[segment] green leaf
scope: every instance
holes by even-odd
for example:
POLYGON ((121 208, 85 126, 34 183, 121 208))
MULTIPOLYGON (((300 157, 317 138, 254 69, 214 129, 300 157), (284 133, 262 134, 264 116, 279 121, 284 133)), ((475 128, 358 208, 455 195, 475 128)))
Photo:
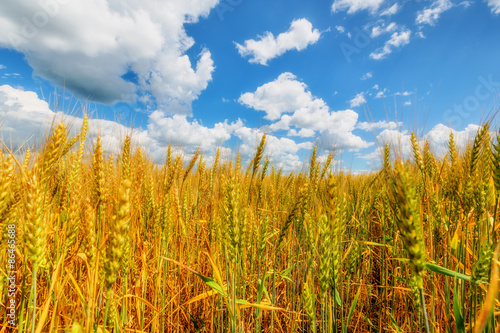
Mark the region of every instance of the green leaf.
POLYGON ((392 323, 395 329, 400 333, 402 333, 402 330, 400 328, 397 324, 394 318, 391 313, 388 313, 392 323))
POLYGON ((455 323, 457 332, 460 333, 465 333, 465 327, 464 320, 461 313, 460 308, 459 300, 459 296, 457 288, 457 284, 456 283, 454 289, 453 302, 453 306, 455 318, 455 323))
POLYGON ((287 280, 292 283, 293 283, 292 279, 289 276, 290 273, 293 268, 296 264, 292 264, 291 266, 285 269, 281 272, 276 273, 282 278, 287 280))
MULTIPOLYGON (((258 287, 257 298, 257 304, 261 304, 260 303, 262 299, 262 296, 265 290, 267 296, 267 291, 265 288, 265 283, 268 276, 265 272, 263 278, 258 280, 259 288, 258 287)), ((261 314, 262 310, 258 308, 255 310, 255 314, 256 318, 259 318, 261 314)))
MULTIPOLYGON (((460 273, 440 266, 432 263, 427 262, 426 264, 425 262, 425 268, 430 271, 455 278, 470 282, 471 280, 471 276, 460 273)), ((396 260, 407 263, 409 262, 409 259, 403 258, 395 258, 395 261, 396 260)))
POLYGON ((470 282, 471 280, 471 276, 467 275, 442 267, 441 266, 429 263, 425 263, 425 268, 436 273, 460 279, 466 281, 470 282))
POLYGON ((357 303, 357 301, 361 291, 361 286, 358 290, 357 294, 355 296, 350 308, 347 320, 345 327, 343 327, 343 332, 345 333, 347 332, 347 328, 351 319, 355 308, 357 303))
POLYGON ((199 273, 194 273, 203 280, 203 282, 214 290, 221 294, 221 295, 226 296, 221 286, 213 279, 205 276, 199 273))
POLYGON ((336 288, 335 289, 334 293, 335 299, 335 303, 340 307, 342 307, 342 302, 339 294, 336 288))
POLYGON ((363 315, 364 319, 374 328, 377 328, 371 321, 368 317, 369 316, 363 315))
POLYGON ((161 257, 168 261, 173 263, 179 266, 180 267, 185 269, 193 273, 202 279, 205 284, 206 284, 214 290, 221 294, 221 295, 226 296, 221 286, 213 279, 205 276, 196 271, 184 264, 172 259, 164 257, 161 257))

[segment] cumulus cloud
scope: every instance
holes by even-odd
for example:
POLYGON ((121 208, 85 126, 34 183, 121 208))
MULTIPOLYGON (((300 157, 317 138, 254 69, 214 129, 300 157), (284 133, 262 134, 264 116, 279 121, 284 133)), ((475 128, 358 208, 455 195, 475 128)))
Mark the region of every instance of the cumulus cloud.
POLYGON ((347 10, 348 13, 351 14, 355 13, 361 10, 368 10, 373 13, 375 13, 385 0, 335 0, 332 6, 332 11, 335 12, 347 10))
POLYGON ((181 146, 194 147, 199 146, 204 151, 208 151, 215 146, 221 145, 231 138, 230 126, 226 123, 216 123, 213 128, 209 128, 202 125, 195 120, 189 122, 185 115, 180 115, 166 116, 162 111, 154 111, 149 117, 149 122, 147 126, 148 135, 150 138, 159 142, 170 142, 177 146, 181 146))
MULTIPOLYGON (((245 127, 243 121, 239 120, 230 123, 226 121, 217 123, 212 127, 205 126, 196 120, 190 120, 184 115, 175 115, 169 116, 161 111, 154 111, 149 116, 145 129, 139 128, 134 129, 109 120, 97 119, 89 119, 89 139, 95 139, 100 132, 106 153, 119 154, 125 135, 131 134, 133 143, 146 149, 152 158, 162 164, 169 144, 173 145, 174 151, 182 154, 186 163, 195 150, 199 149, 203 152, 205 161, 212 164, 216 147, 220 148, 223 156, 227 158, 235 158, 232 148, 225 147, 233 136, 237 138, 243 143, 238 147, 245 163, 250 162, 256 147, 264 131, 260 129, 245 127)), ((62 120, 72 128, 73 132, 80 129, 82 122, 81 118, 59 112, 53 112, 47 103, 39 98, 35 92, 27 91, 4 84, 0 89, 0 138, 10 146, 16 149, 22 146, 27 148, 40 143, 40 138, 46 134, 55 120, 57 122, 62 120)), ((289 138, 280 138, 268 133, 266 149, 271 158, 271 162, 286 173, 300 168, 302 163, 297 151, 304 149, 309 151, 314 145, 310 142, 298 143, 289 138)), ((307 129, 298 133, 303 137, 307 129)))
POLYGON ((371 53, 370 56, 372 59, 377 60, 384 59, 387 55, 391 54, 394 48, 399 48, 408 44, 409 44, 410 40, 411 30, 405 30, 401 32, 396 32, 392 34, 390 39, 386 42, 383 48, 377 51, 371 53))
POLYGON ((422 141, 428 140, 432 147, 434 152, 439 155, 443 155, 447 153, 447 151, 450 133, 453 133, 455 142, 457 149, 464 151, 468 142, 474 139, 475 136, 480 127, 474 124, 469 124, 464 130, 460 131, 455 130, 445 125, 441 124, 437 124, 425 135, 422 141))
POLYGON ((401 92, 396 92, 395 95, 398 96, 402 95, 403 96, 409 96, 413 94, 413 91, 403 91, 401 92))
POLYGON ((311 23, 305 18, 295 20, 291 23, 290 28, 285 32, 281 33, 276 37, 270 32, 266 32, 263 36, 259 36, 257 40, 254 39, 246 40, 243 45, 235 43, 239 53, 243 57, 250 56, 249 62, 263 65, 267 65, 268 61, 281 55, 290 50, 302 51, 308 46, 317 42, 321 35, 318 29, 314 29, 311 23))
MULTIPOLYGON (((455 142, 457 149, 463 151, 466 147, 467 143, 471 141, 477 133, 479 126, 474 124, 469 124, 463 131, 458 131, 442 124, 437 124, 429 131, 420 137, 417 136, 421 151, 426 140, 428 140, 432 151, 439 156, 444 156, 447 152, 450 133, 453 133, 455 142)), ((407 159, 413 156, 410 138, 410 132, 406 130, 390 129, 386 129, 376 136, 377 141, 379 145, 375 150, 367 154, 359 154, 358 157, 369 160, 381 160, 383 155, 383 148, 385 144, 391 145, 391 150, 396 152, 397 158, 407 159)))
POLYGON ((345 28, 342 26, 338 25, 334 27, 336 28, 336 30, 341 33, 345 33, 345 28))
POLYGON ((372 72, 368 72, 364 74, 360 79, 361 80, 365 80, 369 79, 373 77, 373 73, 372 72))
POLYGON ((383 129, 396 129, 402 126, 402 122, 387 121, 383 120, 385 121, 371 122, 359 122, 356 127, 359 129, 366 131, 378 130, 383 129))
POLYGON ((390 24, 386 26, 384 25, 379 25, 372 27, 371 36, 373 38, 375 38, 385 33, 389 33, 395 31, 397 27, 398 27, 396 23, 392 22, 390 24))
POLYGON ((489 8, 490 6, 491 8, 492 13, 497 14, 497 15, 500 14, 500 0, 487 0, 489 8))
POLYGON ((364 96, 364 93, 358 93, 354 98, 349 101, 350 105, 350 107, 357 107, 362 105, 366 103, 366 100, 364 96))
POLYGON ((381 16, 387 16, 394 15, 398 12, 400 8, 398 4, 399 3, 395 3, 395 4, 385 10, 380 13, 381 16))
MULTIPOLYGON (((283 171, 287 172, 300 169, 302 165, 300 158, 297 154, 298 151, 302 149, 310 149, 314 146, 312 142, 306 142, 298 143, 289 138, 279 138, 271 134, 267 134, 266 139, 266 146, 264 154, 270 157, 270 161, 283 171)), ((243 158, 243 163, 249 163, 253 156, 264 132, 262 129, 250 128, 243 126, 240 127, 235 129, 234 134, 242 142, 239 147, 239 151, 243 158)))
MULTIPOLYGON (((26 148, 40 143, 40 138, 44 137, 54 121, 58 122, 64 120, 66 124, 78 128, 81 126, 82 119, 80 118, 64 114, 60 112, 53 112, 50 108, 47 102, 38 98, 38 96, 35 92, 27 91, 7 85, 2 85, 0 88, 0 117, 1 121, 0 130, 0 135, 6 143, 16 149, 24 145, 26 148)), ((132 129, 111 121, 103 120, 90 120, 89 125, 89 135, 91 136, 100 130, 105 141, 108 152, 118 153, 119 143, 124 136, 132 132, 132 129)), ((134 139, 144 139, 143 131, 134 130, 134 139)))
POLYGON ((273 132, 283 130, 288 131, 289 136, 311 137, 318 133, 322 139, 336 144, 350 150, 357 150, 371 146, 370 144, 352 133, 358 120, 358 114, 352 110, 332 111, 323 99, 314 97, 305 83, 301 82, 291 73, 283 73, 275 80, 258 87, 255 92, 249 92, 241 95, 239 102, 247 107, 266 112, 265 118, 274 122, 267 126, 268 130, 273 132))
POLYGON ((300 81, 296 80, 296 76, 288 72, 284 72, 275 80, 265 84, 257 88, 255 92, 248 92, 241 95, 238 101, 242 104, 253 109, 266 112, 265 119, 272 120, 276 120, 280 118, 283 113, 289 113, 301 108, 307 107, 313 99, 312 94, 306 90, 306 85, 300 81))
POLYGON ((420 25, 426 24, 429 25, 435 25, 437 22, 441 14, 446 11, 453 7, 453 5, 450 0, 435 0, 430 7, 425 8, 419 12, 416 19, 416 23, 420 25))
MULTIPOLYGON (((155 111, 149 117, 146 129, 137 128, 133 129, 122 125, 116 122, 100 119, 90 119, 89 124, 89 137, 96 137, 99 132, 109 152, 118 153, 124 136, 131 133, 135 144, 145 147, 154 158, 163 158, 169 143, 187 155, 199 148, 205 153, 209 154, 213 153, 214 147, 224 145, 231 137, 231 133, 242 126, 241 120, 230 124, 226 122, 218 123, 211 127, 205 127, 195 120, 189 122, 185 115, 166 116, 162 111, 155 111)), ((61 120, 73 127, 79 129, 82 119, 74 116, 52 111, 47 103, 39 98, 35 92, 22 90, 4 84, 0 89, 0 134, 3 140, 14 147, 19 147, 24 144, 28 147, 38 142, 50 127, 55 118, 57 122, 61 120)))
POLYGON ((386 97, 387 88, 383 88, 385 89, 383 90, 378 91, 375 97, 376 98, 382 98, 386 97))
POLYGON ((472 3, 470 2, 472 1, 468 1, 466 0, 461 2, 457 5, 464 6, 462 7, 466 8, 470 7, 472 3))
POLYGON ((209 50, 202 49, 194 65, 186 53, 194 44, 193 38, 189 37, 184 28, 185 23, 193 23, 207 16, 219 0, 195 0, 189 1, 177 0, 158 2, 153 0, 120 2, 107 0, 77 1, 21 1, 0 1, 0 46, 22 52, 36 75, 43 77, 65 87, 78 96, 105 103, 134 100, 139 96, 150 95, 161 111, 170 113, 191 114, 191 104, 207 86, 212 77, 214 66, 209 50), (131 76, 133 80, 124 79, 124 75, 131 76))

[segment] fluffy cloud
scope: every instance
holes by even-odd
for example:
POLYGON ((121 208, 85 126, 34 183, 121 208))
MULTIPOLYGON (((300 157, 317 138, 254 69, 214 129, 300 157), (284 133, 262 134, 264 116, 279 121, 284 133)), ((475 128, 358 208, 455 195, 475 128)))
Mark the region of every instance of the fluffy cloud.
MULTIPOLYGON (((301 169, 302 163, 297 153, 300 149, 310 149, 313 147, 313 143, 309 142, 297 143, 293 140, 288 138, 279 138, 270 134, 267 134, 266 139, 266 147, 263 155, 269 156, 271 163, 286 172, 301 169)), ((242 126, 234 130, 234 135, 242 141, 239 150, 243 158, 243 163, 249 163, 253 157, 264 131, 258 129, 242 126)))
POLYGON ((379 121, 377 122, 362 122, 358 123, 356 127, 359 129, 366 131, 371 131, 377 129, 377 130, 384 129, 388 129, 393 130, 391 129, 396 129, 402 126, 402 122, 386 121, 379 121))
POLYGON ((206 87, 212 76, 214 66, 209 50, 202 50, 194 66, 185 52, 194 45, 194 40, 185 33, 184 24, 196 22, 199 18, 207 16, 219 0, 176 0, 159 2, 152 0, 130 1, 91 0, 86 2, 57 0, 45 1, 21 1, 0 1, 0 46, 24 53, 29 64, 33 67, 35 75, 41 76, 67 88, 78 96, 105 103, 134 100, 139 96, 150 95, 162 111, 172 113, 191 114, 191 104, 206 87), (136 78, 132 80, 123 79, 125 75, 136 78))
POLYGON ((354 98, 349 101, 350 105, 350 107, 357 107, 362 105, 366 103, 366 100, 363 93, 358 93, 354 98))
POLYGON ((373 38, 375 38, 385 33, 387 33, 395 31, 397 27, 398 27, 396 23, 393 22, 386 26, 384 25, 380 25, 372 27, 371 36, 373 38))
POLYGON ((385 10, 380 13, 381 16, 387 16, 394 15, 398 12, 400 8, 398 4, 399 3, 395 3, 395 4, 385 10))
POLYGON ((381 50, 371 53, 370 56, 372 59, 377 60, 383 59, 392 52, 394 47, 398 48, 409 44, 410 40, 411 30, 405 30, 401 32, 396 32, 392 34, 390 39, 386 42, 384 46, 381 50))
POLYGON ((242 57, 251 56, 249 62, 263 65, 267 65, 268 61, 281 55, 290 50, 296 49, 298 51, 302 51, 308 46, 317 42, 322 34, 317 29, 313 29, 312 24, 305 18, 292 21, 290 28, 285 32, 280 34, 276 37, 270 32, 266 32, 263 36, 259 36, 258 40, 251 39, 245 41, 243 45, 235 43, 239 53, 242 57))
POLYGON ((276 120, 280 118, 283 113, 289 113, 302 108, 306 108, 311 104, 314 99, 311 93, 305 89, 308 87, 303 83, 297 80, 295 75, 286 71, 275 80, 258 87, 254 93, 248 92, 241 95, 238 101, 242 104, 257 110, 266 112, 265 119, 272 120, 276 120))
MULTIPOLYGON (((449 127, 442 124, 437 124, 428 132, 424 135, 420 137, 418 141, 421 151, 426 140, 428 140, 432 151, 439 156, 444 156, 447 152, 450 133, 453 133, 455 142, 457 149, 463 151, 466 147, 467 143, 473 140, 480 126, 472 124, 468 125, 463 131, 456 131, 449 127)), ((406 130, 386 129, 377 135, 376 139, 379 145, 373 152, 362 155, 358 155, 358 157, 369 160, 381 160, 383 156, 383 147, 387 144, 391 145, 391 150, 395 151, 397 158, 407 159, 413 156, 410 138, 410 132, 406 130)))
MULTIPOLYGON (((235 158, 234 153, 230 148, 224 147, 233 136, 237 137, 243 143, 238 147, 245 163, 249 163, 264 132, 263 130, 245 127, 241 120, 229 124, 227 121, 216 124, 212 127, 207 127, 195 120, 190 121, 185 115, 179 115, 167 116, 163 111, 156 111, 149 115, 146 129, 126 127, 114 121, 99 119, 89 119, 89 139, 95 139, 100 133, 106 153, 119 154, 125 135, 131 134, 133 143, 146 149, 149 155, 159 163, 163 162, 168 145, 172 144, 174 151, 183 154, 185 163, 190 158, 195 150, 200 148, 204 155, 204 160, 208 163, 212 163, 217 146, 221 149, 222 156, 226 158, 235 158)), ((22 147, 26 148, 36 146, 54 123, 63 120, 69 127, 73 133, 81 128, 82 119, 74 116, 52 111, 47 103, 39 98, 35 92, 26 91, 3 84, 0 88, 0 117, 2 121, 0 129, 0 137, 8 145, 16 149, 22 147)), ((266 147, 266 152, 271 158, 271 162, 286 173, 291 171, 300 169, 302 163, 298 154, 299 150, 310 150, 314 145, 310 142, 297 143, 289 138, 281 138, 268 134, 266 147)))
POLYGON ((368 72, 364 74, 360 79, 361 80, 366 80, 372 78, 373 75, 372 72, 368 72))
POLYGON ((447 153, 447 151, 450 133, 453 133, 454 137, 455 143, 458 149, 463 151, 466 147, 467 143, 473 140, 479 129, 479 126, 474 124, 469 124, 464 130, 460 131, 456 131, 449 127, 442 124, 438 124, 431 129, 424 137, 424 140, 428 140, 432 147, 434 152, 439 155, 443 155, 447 153))
POLYGON ((382 90, 378 91, 375 97, 376 98, 382 98, 386 97, 385 92, 386 94, 387 90, 385 87, 384 90, 382 90))
POLYGON ((489 8, 490 6, 491 8, 492 13, 496 14, 500 14, 500 0, 487 0, 489 8))
POLYGON ((435 25, 439 18, 442 13, 448 10, 454 6, 449 0, 435 0, 430 7, 426 8, 419 12, 416 19, 416 23, 420 25, 426 24, 431 25, 435 25))
MULTIPOLYGON (((162 111, 155 111, 149 116, 147 129, 133 129, 122 125, 117 122, 99 119, 90 119, 89 124, 89 137, 96 137, 100 132, 108 152, 118 153, 124 136, 131 133, 135 144, 146 147, 153 157, 161 159, 165 154, 167 148, 170 143, 178 150, 187 155, 199 148, 206 154, 212 154, 215 146, 224 145, 231 137, 231 133, 237 128, 241 128, 243 122, 239 121, 231 124, 225 122, 216 124, 210 128, 199 124, 196 120, 190 121, 183 115, 174 115, 168 118, 162 111)), ((79 117, 53 112, 45 101, 39 99, 36 93, 14 88, 8 85, 2 85, 0 89, 0 103, 1 135, 6 142, 14 147, 19 147, 24 144, 28 147, 38 142, 50 127, 54 120, 58 121, 63 120, 73 128, 79 129, 82 121, 79 117)))
POLYGON ((204 151, 208 152, 212 147, 222 145, 231 138, 231 127, 226 123, 217 123, 212 129, 199 124, 195 119, 191 122, 183 115, 166 116, 162 111, 155 111, 149 117, 149 122, 147 126, 148 136, 152 139, 164 143, 171 143, 177 146, 195 147, 198 146, 204 151))
POLYGON ((371 145, 352 133, 355 128, 358 118, 358 114, 352 110, 332 111, 322 99, 314 97, 308 89, 306 84, 300 81, 291 73, 283 73, 275 80, 257 88, 255 92, 249 92, 241 95, 239 102, 247 107, 266 112, 265 119, 276 121, 267 126, 268 131, 287 130, 289 136, 311 137, 319 133, 321 139, 331 142, 350 150, 358 150, 371 145))
MULTIPOLYGON (((79 129, 83 119, 74 116, 66 115, 60 112, 53 112, 45 101, 39 99, 36 93, 31 91, 26 91, 3 84, 0 88, 0 118, 2 121, 0 135, 6 143, 16 149, 23 146, 26 148, 40 144, 40 138, 43 138, 54 122, 58 122, 62 120, 73 129, 79 129)), ((97 135, 97 131, 100 131, 105 142, 106 146, 108 152, 117 153, 119 150, 119 144, 125 136, 127 134, 133 133, 135 142, 140 141, 145 144, 150 144, 150 141, 145 139, 144 131, 131 129, 112 121, 100 120, 89 120, 89 136, 97 135)), ((153 151, 156 145, 152 144, 153 151)))
POLYGON ((354 13, 361 10, 368 10, 373 13, 377 11, 384 1, 385 0, 335 0, 332 6, 332 11, 335 12, 346 10, 350 14, 354 13))
POLYGON ((2 70, 6 68, 7 67, 1 64, 0 65, 0 70, 2 70))

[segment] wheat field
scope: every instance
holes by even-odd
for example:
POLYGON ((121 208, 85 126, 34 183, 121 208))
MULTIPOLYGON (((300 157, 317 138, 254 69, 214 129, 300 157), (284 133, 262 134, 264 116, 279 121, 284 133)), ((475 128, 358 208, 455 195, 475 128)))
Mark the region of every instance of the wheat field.
POLYGON ((208 166, 199 152, 187 163, 169 147, 163 165, 157 165, 126 135, 119 156, 105 154, 101 138, 87 138, 87 117, 79 133, 71 138, 64 122, 55 125, 42 148, 15 153, 4 145, 0 154, 1 291, 1 332, 383 332, 498 332, 498 270, 497 266, 498 198, 500 191, 500 142, 487 122, 465 148, 459 151, 451 133, 446 156, 433 155, 428 142, 420 143, 412 132, 412 156, 405 161, 398 158, 396 145, 386 144, 381 170, 359 175, 335 171, 333 153, 321 164, 315 147, 305 172, 285 175, 270 164, 266 151, 266 135, 262 137, 251 163, 242 166, 241 156, 224 160, 218 151, 214 163, 208 166), (7 266, 15 257, 15 321, 9 322, 8 312, 10 279, 7 266), (15 239, 15 247, 9 247, 8 239, 15 239))

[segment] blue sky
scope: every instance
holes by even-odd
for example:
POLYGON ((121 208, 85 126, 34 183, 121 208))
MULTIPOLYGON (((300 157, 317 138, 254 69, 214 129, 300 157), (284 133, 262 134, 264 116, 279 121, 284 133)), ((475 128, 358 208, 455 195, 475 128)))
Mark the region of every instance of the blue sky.
POLYGON ((160 163, 170 142, 188 158, 199 147, 210 162, 217 147, 222 147, 225 156, 232 158, 237 150, 249 162, 262 133, 268 132, 267 153, 275 164, 286 171, 299 170, 317 143, 323 159, 332 148, 336 150, 338 167, 358 171, 371 170, 379 165, 380 145, 386 142, 397 143, 403 154, 409 150, 409 131, 417 131, 422 143, 428 139, 436 153, 443 153, 450 131, 463 143, 476 132, 477 125, 498 110, 500 80, 500 0, 453 1, 449 0, 408 1, 373 0, 287 1, 212 0, 126 1, 94 0, 88 1, 67 0, 9 1, 0 2, 0 128, 3 140, 22 150, 36 142, 56 117, 63 118, 78 128, 82 116, 78 106, 84 105, 92 118, 90 136, 93 141, 99 131, 106 140, 107 150, 115 154, 125 134, 133 132, 133 141, 147 150, 160 163))

